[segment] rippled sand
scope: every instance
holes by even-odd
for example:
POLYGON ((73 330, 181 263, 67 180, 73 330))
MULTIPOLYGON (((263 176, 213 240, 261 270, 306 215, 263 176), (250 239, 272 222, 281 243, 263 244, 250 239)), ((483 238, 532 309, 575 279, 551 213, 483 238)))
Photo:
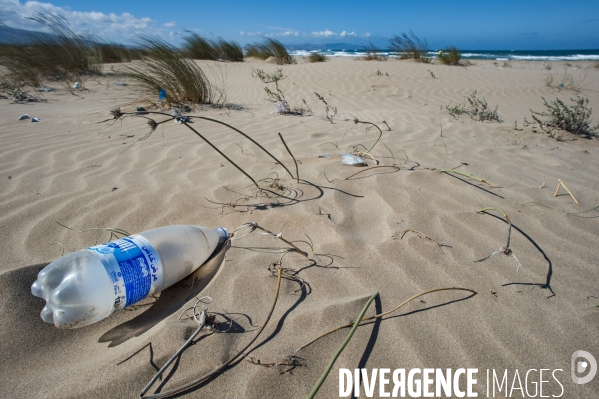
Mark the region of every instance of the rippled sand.
MULTIPOLYGON (((561 73, 567 66, 555 64, 550 72, 539 62, 511 62, 508 67, 485 60, 467 67, 416 64, 408 61, 369 62, 340 58, 325 63, 284 66, 280 86, 292 108, 306 101, 314 116, 275 116, 275 106, 265 100, 264 84, 251 76, 252 67, 274 72, 276 65, 252 61, 239 64, 209 64, 215 75, 225 79, 230 110, 208 109, 195 112, 238 127, 296 170, 277 133, 281 133, 299 163, 299 184, 248 140, 219 125, 198 120, 192 125, 257 179, 277 178, 287 191, 267 187, 284 197, 257 195, 250 181, 184 126, 167 123, 146 140, 137 142, 149 131, 144 118, 100 123, 116 105, 129 112, 139 105, 131 86, 115 86, 118 76, 85 81, 86 90, 73 94, 56 84, 44 103, 14 104, 0 99, 0 242, 1 385, 4 397, 134 397, 194 330, 195 323, 177 321, 180 311, 199 293, 214 298, 208 310, 234 318, 229 334, 204 335, 183 355, 160 389, 164 392, 210 371, 251 340, 269 311, 276 283, 269 269, 287 247, 283 242, 255 233, 232 243, 203 272, 154 298, 84 329, 61 331, 38 318, 44 302, 30 295, 29 288, 41 267, 62 254, 95 244, 98 233, 70 231, 101 227, 120 228, 132 233, 170 224, 196 224, 233 229, 250 220, 291 240, 313 241, 314 252, 304 243, 296 243, 310 253, 310 261, 295 253, 283 257, 283 267, 296 270, 304 285, 284 279, 273 317, 249 354, 263 363, 277 362, 320 333, 354 320, 367 299, 376 291, 381 295, 367 315, 390 309, 415 294, 439 287, 465 287, 479 292, 474 296, 456 290, 430 294, 413 301, 386 320, 359 328, 322 388, 319 397, 339 397, 338 368, 479 368, 478 396, 486 396, 486 370, 563 369, 557 375, 566 397, 597 398, 599 379, 577 387, 570 378, 570 357, 575 350, 587 350, 599 358, 598 211, 571 215, 594 207, 599 196, 599 141, 583 139, 561 142, 522 126, 531 109, 543 111, 542 98, 567 100, 578 93, 545 87, 547 73, 561 73), (504 123, 485 123, 451 117, 444 106, 464 101, 474 90, 497 110, 504 123), (353 122, 353 118, 379 124, 384 134, 371 153, 387 168, 372 169, 345 179, 361 169, 341 165, 338 151, 371 148, 379 131, 353 122), (502 208, 513 223, 510 247, 522 266, 512 257, 499 254, 484 262, 473 263, 505 245, 507 226, 499 212, 476 213, 484 207, 502 208), (459 175, 438 171, 455 167, 501 186, 497 189, 459 175), (317 92, 338 111, 332 124, 323 118, 325 108, 313 93, 317 92), (560 178, 581 202, 577 205, 564 190, 553 196, 560 178), (16 120, 23 112, 41 118, 39 124, 16 120), (317 158, 327 151, 332 157, 317 158)), ((327 336, 298 353, 307 364, 281 376, 276 370, 241 361, 210 382, 188 393, 188 397, 305 397, 348 332, 344 330, 327 336)), ((593 63, 579 62, 567 71, 589 83, 581 93, 599 111, 599 71, 593 63)), ((558 395, 561 387, 552 380, 544 394, 558 395)))

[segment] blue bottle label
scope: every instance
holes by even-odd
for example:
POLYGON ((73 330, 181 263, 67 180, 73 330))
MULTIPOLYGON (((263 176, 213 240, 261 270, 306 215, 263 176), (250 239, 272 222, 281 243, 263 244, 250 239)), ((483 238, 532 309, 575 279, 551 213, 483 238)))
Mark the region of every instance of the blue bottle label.
POLYGON ((134 235, 104 244, 87 248, 97 256, 104 266, 109 276, 114 289, 114 305, 113 312, 139 301, 159 290, 163 282, 163 266, 156 250, 147 239, 139 235, 134 235))

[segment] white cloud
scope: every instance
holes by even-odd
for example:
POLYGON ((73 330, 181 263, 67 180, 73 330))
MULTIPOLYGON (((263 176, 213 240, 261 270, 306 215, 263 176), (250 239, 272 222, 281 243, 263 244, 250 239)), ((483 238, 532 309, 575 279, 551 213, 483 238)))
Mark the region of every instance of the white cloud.
POLYGON ((36 1, 27 1, 22 3, 18 0, 0 0, 0 22, 10 27, 22 29, 35 30, 44 30, 44 28, 38 23, 29 19, 37 12, 44 12, 63 16, 72 26, 75 31, 79 33, 88 32, 97 33, 112 38, 129 38, 133 36, 136 31, 147 30, 155 25, 153 20, 146 17, 138 18, 131 14, 126 12, 119 15, 112 13, 107 14, 100 12, 82 12, 56 6, 50 3, 44 3, 36 1))
POLYGON ((259 31, 251 32, 247 32, 241 31, 240 34, 242 36, 260 36, 264 35, 263 33, 259 31))
POLYGON ((312 32, 312 36, 319 37, 326 37, 337 36, 337 34, 327 29, 323 30, 325 31, 314 31, 312 32))
POLYGON ((370 32, 359 36, 356 32, 344 30, 339 33, 334 32, 328 29, 320 31, 312 31, 311 34, 312 37, 329 38, 356 38, 360 36, 366 37, 370 37, 370 32))
POLYGON ((164 23, 163 26, 167 28, 171 28, 176 26, 176 22, 174 21, 169 21, 171 22, 164 23))
POLYGON ((348 32, 344 30, 338 35, 341 37, 357 37, 357 35, 356 33, 352 31, 353 32, 348 32))

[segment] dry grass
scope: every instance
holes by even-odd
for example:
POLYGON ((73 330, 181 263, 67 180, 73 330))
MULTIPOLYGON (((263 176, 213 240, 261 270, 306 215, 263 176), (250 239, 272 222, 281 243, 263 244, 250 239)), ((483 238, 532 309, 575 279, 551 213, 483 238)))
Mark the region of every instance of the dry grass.
POLYGON ((224 104, 225 97, 223 90, 215 87, 208 79, 202 70, 193 60, 185 58, 183 54, 174 47, 160 39, 148 36, 142 36, 138 42, 139 46, 148 53, 139 63, 126 67, 128 76, 137 84, 136 89, 144 100, 155 103, 161 90, 166 92, 165 105, 170 106, 175 106, 183 104, 208 104, 213 103, 224 104))
POLYGON ((324 55, 317 52, 311 52, 309 56, 307 58, 308 61, 312 63, 317 62, 325 62, 327 59, 328 58, 324 55))
POLYGON ((263 60, 273 57, 278 65, 289 64, 295 64, 296 62, 295 58, 290 55, 282 43, 277 40, 266 37, 262 43, 257 43, 246 45, 246 57, 254 57, 263 60))
POLYGON ((3 48, 1 62, 11 76, 16 79, 34 87, 40 86, 49 79, 58 80, 68 85, 72 82, 81 80, 87 76, 100 74, 102 65, 102 52, 93 37, 86 37, 77 34, 65 18, 47 13, 36 13, 30 19, 49 29, 52 35, 39 32, 31 32, 21 37, 19 42, 3 48))
POLYGON ((185 53, 192 59, 211 60, 219 60, 235 62, 240 62, 244 61, 244 56, 242 47, 237 43, 233 41, 228 41, 222 38, 212 39, 207 39, 193 32, 186 31, 187 35, 183 37, 184 43, 183 48, 185 53))
POLYGON ((359 59, 366 61, 387 61, 388 57, 383 54, 382 53, 379 49, 371 43, 369 43, 369 45, 364 47, 363 49, 365 53, 365 55, 359 59))
POLYGON ((442 54, 438 57, 440 62, 445 65, 460 65, 461 55, 459 51, 456 47, 451 47, 448 49, 444 50, 442 54))
POLYGON ((428 56, 428 45, 426 39, 422 40, 415 35, 413 31, 409 31, 409 34, 403 33, 399 36, 395 35, 391 40, 390 50, 401 59, 413 59, 417 62, 430 63, 432 58, 428 56))

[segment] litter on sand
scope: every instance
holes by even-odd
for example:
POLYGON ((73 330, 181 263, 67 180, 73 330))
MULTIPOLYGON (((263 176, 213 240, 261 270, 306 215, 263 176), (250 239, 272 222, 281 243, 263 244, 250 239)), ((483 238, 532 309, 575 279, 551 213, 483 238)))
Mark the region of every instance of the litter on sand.
POLYGON ((79 82, 75 82, 72 88, 74 89, 78 89, 77 90, 81 88, 80 84, 79 82))
POLYGON ((126 86, 129 84, 126 82, 115 82, 114 85, 119 86, 126 86))
POLYGON ((30 119, 30 122, 39 122, 40 120, 40 119, 36 117, 32 117, 28 114, 23 114, 17 119, 20 120, 30 119))
POLYGON ((36 88, 35 90, 38 92, 48 92, 53 91, 53 89, 49 87, 43 85, 41 86, 36 88))
POLYGON ((276 103, 276 115, 281 115, 289 112, 290 111, 289 106, 287 102, 283 100, 276 103))
POLYGON ((345 165, 356 166, 368 166, 368 165, 364 160, 364 159, 359 156, 354 155, 346 153, 341 153, 340 152, 341 158, 342 156, 341 163, 345 165))
POLYGON ((332 155, 329 153, 322 153, 318 155, 318 158, 328 158, 332 155))

